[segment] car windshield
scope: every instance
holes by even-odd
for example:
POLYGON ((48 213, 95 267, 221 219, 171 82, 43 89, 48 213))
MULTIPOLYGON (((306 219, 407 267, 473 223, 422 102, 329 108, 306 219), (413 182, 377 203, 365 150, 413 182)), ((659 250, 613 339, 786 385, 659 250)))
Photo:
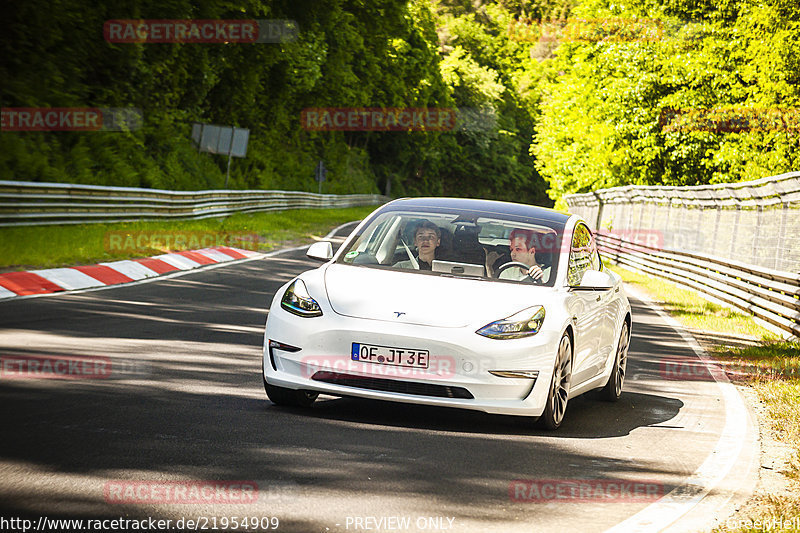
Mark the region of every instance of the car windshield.
POLYGON ((430 208, 425 210, 382 210, 374 215, 338 257, 337 263, 434 275, 467 277, 501 282, 534 283, 533 279, 520 266, 537 264, 542 272, 540 283, 550 286, 554 284, 564 226, 556 221, 488 212, 430 208), (510 244, 512 236, 515 244, 514 260, 510 244))

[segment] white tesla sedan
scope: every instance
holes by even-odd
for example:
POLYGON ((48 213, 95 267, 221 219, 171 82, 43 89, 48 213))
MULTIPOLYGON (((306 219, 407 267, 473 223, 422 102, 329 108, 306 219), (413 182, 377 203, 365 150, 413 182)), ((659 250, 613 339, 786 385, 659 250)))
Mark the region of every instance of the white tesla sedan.
POLYGON ((396 200, 377 209, 355 229, 335 255, 329 242, 319 242, 309 247, 308 256, 326 262, 317 269, 307 271, 279 289, 270 308, 264 337, 263 378, 268 398, 278 405, 310 406, 320 393, 477 410, 489 413, 536 416, 543 427, 554 430, 561 425, 569 399, 593 389, 602 389, 601 397, 614 402, 621 396, 631 325, 631 309, 619 277, 604 267, 589 228, 580 217, 533 206, 484 200, 419 198, 396 200))

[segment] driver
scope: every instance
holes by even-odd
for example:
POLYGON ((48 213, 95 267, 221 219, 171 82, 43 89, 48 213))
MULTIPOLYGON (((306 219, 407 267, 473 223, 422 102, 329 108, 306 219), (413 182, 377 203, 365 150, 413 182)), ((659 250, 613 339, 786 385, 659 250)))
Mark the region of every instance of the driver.
POLYGON ((509 244, 512 261, 522 263, 530 266, 526 269, 516 266, 505 269, 498 276, 499 279, 513 280, 524 280, 528 277, 541 283, 545 283, 549 280, 550 274, 550 267, 543 268, 536 261, 535 255, 536 250, 534 245, 536 234, 533 230, 525 229, 515 229, 510 233, 509 240, 509 244))

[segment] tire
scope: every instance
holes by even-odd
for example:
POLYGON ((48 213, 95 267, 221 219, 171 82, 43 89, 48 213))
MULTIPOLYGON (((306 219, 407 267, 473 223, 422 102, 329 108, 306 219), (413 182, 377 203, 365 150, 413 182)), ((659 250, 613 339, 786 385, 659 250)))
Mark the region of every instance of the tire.
POLYGON ((318 393, 304 390, 296 390, 270 385, 264 378, 264 383, 265 391, 269 400, 273 403, 279 406, 294 407, 302 407, 306 408, 312 406, 318 396, 318 393))
POLYGON ((559 346, 545 409, 538 421, 539 426, 548 430, 556 430, 561 426, 567 406, 571 381, 572 363, 572 344, 569 336, 566 332, 562 337, 559 346))
POLYGON ((627 360, 627 355, 629 344, 629 339, 628 326, 627 322, 623 322, 613 367, 607 383, 601 391, 601 398, 606 401, 613 402, 618 401, 621 395, 626 372, 627 360))

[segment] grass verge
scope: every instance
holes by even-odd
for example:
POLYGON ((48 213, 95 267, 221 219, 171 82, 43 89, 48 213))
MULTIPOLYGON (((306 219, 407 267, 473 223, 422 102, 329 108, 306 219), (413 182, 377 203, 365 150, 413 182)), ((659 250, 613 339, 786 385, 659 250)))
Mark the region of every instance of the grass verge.
POLYGON ((683 325, 696 332, 712 332, 717 335, 705 335, 704 347, 720 364, 735 384, 751 388, 763 408, 761 426, 763 454, 776 448, 766 446, 764 442, 777 442, 788 448, 786 460, 782 462, 779 471, 770 473, 772 480, 764 483, 765 473, 761 472, 763 486, 735 516, 716 528, 714 532, 727 532, 800 530, 800 342, 782 341, 778 336, 759 325, 749 316, 704 300, 696 293, 659 278, 611 266, 627 284, 633 285, 649 296, 683 325))
POLYGON ((5 271, 78 265, 150 256, 177 250, 188 250, 223 245, 259 251, 268 251, 276 248, 308 242, 325 234, 332 228, 344 223, 362 219, 374 210, 376 206, 333 209, 303 209, 247 214, 236 214, 226 218, 213 218, 197 220, 156 221, 103 224, 89 224, 0 228, 0 270, 5 271))

